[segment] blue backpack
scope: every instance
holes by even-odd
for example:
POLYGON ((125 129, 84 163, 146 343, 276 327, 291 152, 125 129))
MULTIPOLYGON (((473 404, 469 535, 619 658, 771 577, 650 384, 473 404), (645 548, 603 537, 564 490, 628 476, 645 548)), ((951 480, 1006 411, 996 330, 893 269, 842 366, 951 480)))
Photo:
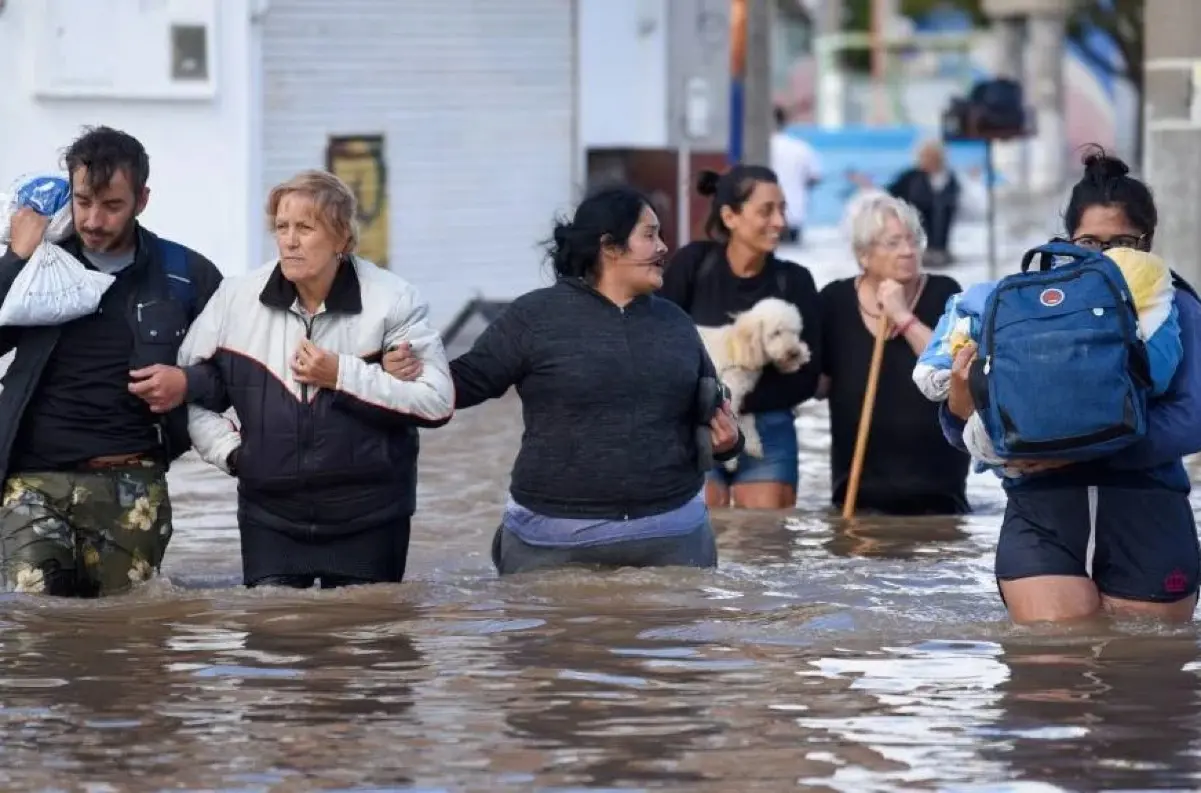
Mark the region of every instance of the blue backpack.
POLYGON ((1147 430, 1147 403, 1152 384, 1146 349, 1140 335, 1136 310, 1120 269, 1106 255, 1064 242, 1054 242, 1029 250, 1022 259, 1021 271, 1000 280, 986 302, 978 357, 971 371, 970 383, 976 405, 997 453, 1003 458, 1083 460, 1106 456, 1141 438, 1147 430), (1041 257, 1039 270, 1029 270, 1035 255, 1041 257))

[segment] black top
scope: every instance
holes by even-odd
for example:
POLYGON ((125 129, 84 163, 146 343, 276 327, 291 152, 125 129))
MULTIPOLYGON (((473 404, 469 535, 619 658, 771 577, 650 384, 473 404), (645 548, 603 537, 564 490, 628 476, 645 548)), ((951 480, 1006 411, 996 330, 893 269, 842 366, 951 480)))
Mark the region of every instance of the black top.
POLYGON ((657 297, 643 296, 621 308, 575 278, 519 296, 479 337, 471 350, 450 363, 458 408, 470 407, 516 387, 522 403, 524 432, 510 481, 514 501, 535 512, 554 517, 634 518, 671 511, 696 496, 704 484, 694 435, 700 420, 696 397, 701 376, 715 376, 695 326, 678 307, 657 297))
MULTIPOLYGON (((858 498, 857 507, 898 514, 958 514, 968 511, 965 489, 970 457, 950 445, 943 436, 938 419, 938 404, 925 399, 911 378, 918 357, 905 339, 898 337, 886 342, 858 498)), ((830 377, 829 410, 830 414, 832 502, 840 506, 844 500, 875 339, 861 318, 854 278, 831 282, 820 292, 823 312, 824 372, 830 377)), ((935 327, 949 297, 962 290, 950 277, 931 275, 913 313, 930 328, 935 327)))
POLYGON ((795 373, 785 375, 773 367, 765 369, 756 387, 745 399, 743 413, 759 413, 791 409, 813 397, 821 370, 821 314, 815 282, 808 269, 795 263, 770 257, 762 271, 754 276, 743 278, 734 274, 726 257, 724 246, 712 241, 697 241, 687 245, 676 253, 666 271, 660 295, 684 308, 698 325, 718 327, 732 322, 731 314, 748 310, 761 300, 770 297, 781 298, 796 305, 803 317, 802 337, 811 350, 811 361, 795 373))
POLYGON ((84 461, 103 456, 153 452, 160 446, 153 415, 144 401, 129 392, 133 332, 125 313, 125 305, 132 295, 135 278, 129 266, 117 274, 114 283, 105 292, 97 312, 62 325, 59 340, 34 391, 14 443, 10 470, 14 472, 51 471, 74 468, 84 461))
POLYGON ((935 189, 930 177, 925 171, 915 168, 902 172, 887 188, 889 193, 913 205, 919 215, 927 240, 928 248, 933 251, 944 251, 948 249, 950 235, 959 206, 960 186, 955 174, 948 171, 946 183, 939 189, 935 189))

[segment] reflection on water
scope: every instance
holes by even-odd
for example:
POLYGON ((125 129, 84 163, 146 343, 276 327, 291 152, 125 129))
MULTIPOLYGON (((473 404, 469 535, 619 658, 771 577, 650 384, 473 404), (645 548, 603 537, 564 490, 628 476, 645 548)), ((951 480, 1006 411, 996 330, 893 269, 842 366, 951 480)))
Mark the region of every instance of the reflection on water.
POLYGON ((1001 501, 993 479, 972 480, 971 495, 980 512, 959 520, 869 519, 846 524, 828 514, 822 408, 802 416, 804 508, 791 512, 718 514, 721 569, 557 573, 496 580, 486 554, 521 426, 516 403, 508 400, 464 413, 448 428, 425 434, 411 580, 402 585, 323 592, 242 591, 230 481, 191 460, 172 474, 180 520, 163 579, 129 597, 79 604, 8 596, 0 616, 0 790, 201 791, 230 792, 441 790, 958 791, 1199 790, 1198 636, 1191 628, 1170 631, 1143 625, 1033 631, 1009 627, 990 570, 1001 501))

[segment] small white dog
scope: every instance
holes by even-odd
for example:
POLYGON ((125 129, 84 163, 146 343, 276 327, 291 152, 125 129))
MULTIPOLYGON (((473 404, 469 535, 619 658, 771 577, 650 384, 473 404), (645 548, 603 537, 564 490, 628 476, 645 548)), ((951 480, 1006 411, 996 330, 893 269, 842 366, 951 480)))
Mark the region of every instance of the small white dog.
MULTIPOLYGON (((745 450, 748 455, 761 458, 763 454, 762 443, 755 426, 753 415, 743 415, 742 406, 745 398, 755 387, 765 366, 773 365, 783 373, 795 373, 811 359, 810 349, 801 339, 802 319, 799 311, 793 304, 779 298, 766 298, 756 303, 750 310, 735 315, 731 324, 718 327, 697 326, 702 340, 717 371, 718 378, 731 390, 731 407, 745 438, 745 450)), ((738 465, 736 459, 724 463, 727 470, 734 471, 738 465)))

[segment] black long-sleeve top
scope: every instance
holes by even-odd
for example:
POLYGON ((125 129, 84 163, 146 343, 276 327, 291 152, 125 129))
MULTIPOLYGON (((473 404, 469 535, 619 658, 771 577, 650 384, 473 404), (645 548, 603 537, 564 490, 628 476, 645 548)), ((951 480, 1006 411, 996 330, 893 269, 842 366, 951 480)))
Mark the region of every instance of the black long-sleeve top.
MULTIPOLYGON (((619 307, 578 279, 563 279, 553 286, 519 296, 484 332, 469 351, 451 362, 456 408, 471 407, 515 387, 522 403, 524 431, 510 481, 513 500, 530 510, 551 517, 621 519, 661 514, 683 505, 701 490, 704 475, 698 463, 697 428, 708 421, 700 415, 697 398, 700 379, 716 375, 695 327, 677 306, 650 294, 619 307)), ((741 443, 717 459, 732 457, 740 451, 741 443)))
POLYGON ((748 310, 763 298, 774 297, 784 299, 799 308, 803 322, 802 337, 810 349, 812 359, 796 373, 785 374, 770 366, 763 373, 756 387, 745 400, 743 413, 759 413, 791 409, 815 396, 821 369, 821 310, 814 278, 807 268, 793 262, 769 257, 762 272, 750 277, 738 277, 731 269, 723 246, 713 241, 698 241, 686 245, 675 254, 666 271, 660 295, 682 307, 698 325, 715 327, 730 324, 731 314, 748 310))

